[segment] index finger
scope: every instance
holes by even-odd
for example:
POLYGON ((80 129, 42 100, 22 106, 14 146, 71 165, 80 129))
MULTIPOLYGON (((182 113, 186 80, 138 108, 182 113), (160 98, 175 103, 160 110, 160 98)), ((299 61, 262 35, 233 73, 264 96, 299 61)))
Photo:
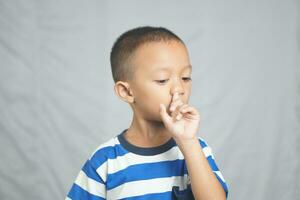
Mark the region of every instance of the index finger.
POLYGON ((178 99, 179 95, 178 92, 175 92, 172 97, 172 102, 173 102, 178 99))

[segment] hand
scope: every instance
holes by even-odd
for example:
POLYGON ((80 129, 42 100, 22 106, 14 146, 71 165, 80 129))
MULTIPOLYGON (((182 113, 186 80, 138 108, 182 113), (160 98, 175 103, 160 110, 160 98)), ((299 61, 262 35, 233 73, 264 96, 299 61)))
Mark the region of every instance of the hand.
POLYGON ((179 95, 176 91, 172 97, 170 108, 170 111, 171 115, 168 114, 166 108, 164 104, 160 104, 160 115, 163 122, 165 126, 169 131, 175 139, 180 140, 194 139, 197 137, 196 134, 199 128, 200 117, 199 113, 195 108, 190 106, 187 104, 183 104, 180 98, 179 99, 179 95))

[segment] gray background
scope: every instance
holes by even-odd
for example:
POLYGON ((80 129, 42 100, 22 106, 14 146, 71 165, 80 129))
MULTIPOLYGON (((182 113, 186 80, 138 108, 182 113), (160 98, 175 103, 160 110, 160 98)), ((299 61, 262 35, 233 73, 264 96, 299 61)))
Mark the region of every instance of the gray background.
POLYGON ((203 137, 212 148, 219 166, 229 186, 229 199, 258 200, 300 199, 299 171, 300 133, 300 28, 299 1, 268 1, 264 0, 244 1, 231 0, 225 1, 157 1, 105 1, 101 0, 81 1, 37 1, 0 0, 0 178, 0 199, 5 200, 28 199, 63 199, 70 188, 84 162, 98 145, 116 135, 129 126, 132 114, 129 106, 117 98, 113 91, 113 82, 110 70, 109 55, 111 47, 116 37, 128 29, 142 25, 164 26, 172 30, 182 38, 188 46, 193 67, 193 89, 190 103, 199 109, 202 119, 199 135, 203 137))

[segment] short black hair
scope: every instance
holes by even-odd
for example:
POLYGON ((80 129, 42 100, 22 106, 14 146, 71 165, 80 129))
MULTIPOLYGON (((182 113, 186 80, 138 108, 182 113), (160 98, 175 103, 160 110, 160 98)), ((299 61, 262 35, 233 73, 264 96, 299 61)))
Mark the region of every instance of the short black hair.
POLYGON ((162 27, 142 26, 143 27, 138 27, 127 31, 122 34, 117 39, 113 45, 110 55, 110 60, 112 73, 114 82, 121 81, 126 81, 132 79, 134 72, 133 68, 130 64, 130 60, 133 56, 135 51, 142 45, 146 43, 153 42, 162 42, 177 41, 183 44, 185 43, 175 34, 171 31, 166 28, 162 27))

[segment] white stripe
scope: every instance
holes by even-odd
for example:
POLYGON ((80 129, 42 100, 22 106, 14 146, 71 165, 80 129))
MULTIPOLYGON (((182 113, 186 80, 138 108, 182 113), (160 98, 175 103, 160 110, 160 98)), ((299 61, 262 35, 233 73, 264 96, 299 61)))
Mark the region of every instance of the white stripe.
POLYGON ((225 184, 225 180, 220 171, 212 171, 222 180, 225 184))
POLYGON ((90 158, 91 159, 97 151, 106 147, 108 147, 112 146, 110 147, 120 144, 117 138, 115 138, 117 137, 113 138, 105 142, 97 147, 91 155, 90 158))
POLYGON ((214 154, 213 156, 212 151, 210 147, 208 146, 207 146, 202 149, 202 150, 206 158, 210 156, 214 159, 214 154))
POLYGON ((68 197, 66 197, 65 200, 72 200, 68 197))
MULTIPOLYGON (((115 138, 113 138, 97 147, 97 148, 92 154, 90 157, 90 159, 94 156, 96 152, 106 147, 113 147, 117 145, 120 145, 119 141, 116 136, 115 138)), ((107 176, 107 161, 105 161, 105 162, 101 164, 101 166, 96 169, 97 172, 100 176, 104 182, 106 182, 107 176)))
POLYGON ((94 196, 99 196, 103 198, 105 198, 106 194, 106 190, 105 185, 94 180, 89 178, 82 170, 79 174, 75 181, 75 185, 76 184, 83 189, 91 194, 96 195, 94 196))
MULTIPOLYGON (((92 154, 89 159, 90 159, 94 156, 96 152, 106 147, 114 147, 116 145, 120 145, 119 141, 118 140, 116 136, 115 138, 113 138, 102 144, 97 147, 96 149, 92 154)), ((107 176, 107 161, 103 163, 102 162, 101 166, 96 170, 97 172, 100 176, 104 182, 106 182, 107 176), (99 170, 100 167, 101 167, 102 170, 99 170)))
MULTIPOLYGON (((118 156, 117 158, 113 159, 109 159, 96 169, 97 172, 105 183, 107 179, 107 174, 111 174, 124 169, 132 165, 140 164, 157 162, 174 160, 179 159, 184 159, 184 157, 178 146, 175 146, 169 150, 168 151, 158 155, 149 156, 145 156, 136 154, 130 152, 122 156, 118 156)), ((92 155, 93 155, 99 150, 106 147, 118 145, 120 144, 118 139, 115 137, 104 143, 98 147, 92 155)), ((207 146, 203 148, 202 147, 203 154, 204 152, 205 157, 212 156, 213 160, 214 158, 211 148, 208 146, 202 138, 197 138, 202 140, 207 146)))
POLYGON ((107 199, 110 200, 125 198, 129 197, 142 195, 154 193, 161 193, 169 191, 172 191, 172 187, 175 186, 179 186, 179 190, 181 190, 186 189, 187 185, 187 175, 183 176, 180 176, 163 178, 159 178, 153 179, 128 182, 113 189, 107 191, 107 199))
POLYGON ((108 162, 106 162, 108 161, 104 162, 101 166, 96 169, 97 172, 100 176, 105 183, 107 179, 107 169, 108 171, 107 167, 108 169, 107 165, 108 167, 108 162))
POLYGON ((142 164, 159 162, 164 161, 170 161, 179 159, 183 160, 184 158, 183 154, 179 151, 178 147, 176 146, 165 152, 161 154, 150 156, 145 156, 139 155, 132 153, 128 153, 123 156, 120 156, 114 159, 108 159, 108 161, 107 165, 105 165, 101 165, 97 170, 98 173, 102 175, 105 173, 111 174, 124 169, 131 165, 142 164), (107 169, 108 164, 109 168, 107 169))

